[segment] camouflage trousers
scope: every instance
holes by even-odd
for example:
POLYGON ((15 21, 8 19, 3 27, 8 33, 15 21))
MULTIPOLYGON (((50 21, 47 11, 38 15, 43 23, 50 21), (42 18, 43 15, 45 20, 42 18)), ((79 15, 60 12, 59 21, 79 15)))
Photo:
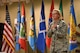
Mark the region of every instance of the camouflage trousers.
POLYGON ((67 49, 65 51, 65 47, 64 50, 58 49, 54 49, 50 48, 50 53, 69 53, 67 49))
POLYGON ((50 51, 50 53, 69 53, 66 51, 55 51, 57 52, 53 51, 50 51))

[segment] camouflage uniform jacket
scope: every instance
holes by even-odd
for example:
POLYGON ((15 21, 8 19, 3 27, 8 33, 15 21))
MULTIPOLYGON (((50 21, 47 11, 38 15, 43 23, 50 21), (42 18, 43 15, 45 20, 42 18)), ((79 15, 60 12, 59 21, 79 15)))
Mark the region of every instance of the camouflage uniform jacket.
POLYGON ((51 28, 52 25, 54 25, 54 21, 50 24, 49 28, 47 34, 48 32, 48 37, 52 38, 50 49, 50 53, 62 53, 62 51, 68 51, 68 41, 66 37, 67 35, 67 26, 64 21, 60 20, 59 21, 57 24, 58 26, 56 28, 52 29, 51 28))

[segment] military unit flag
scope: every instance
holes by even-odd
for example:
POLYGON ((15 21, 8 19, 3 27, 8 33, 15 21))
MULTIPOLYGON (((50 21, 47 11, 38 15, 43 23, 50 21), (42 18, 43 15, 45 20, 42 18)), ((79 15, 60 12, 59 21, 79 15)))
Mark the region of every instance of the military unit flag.
POLYGON ((46 30, 46 26, 45 19, 44 6, 44 1, 42 0, 42 4, 41 11, 41 15, 40 19, 39 30, 38 34, 37 45, 38 50, 42 52, 43 53, 44 53, 46 45, 45 42, 46 30))
POLYGON ((36 33, 35 22, 34 9, 34 7, 32 3, 31 11, 30 24, 30 29, 28 39, 30 45, 33 51, 34 50, 36 49, 36 33))
MULTIPOLYGON (((54 0, 52 0, 50 12, 48 25, 50 25, 50 24, 52 21, 52 12, 54 8, 54 0)), ((49 49, 50 47, 51 41, 51 37, 50 39, 46 34, 46 45, 49 49)))
POLYGON ((76 39, 77 41, 76 37, 76 33, 75 35, 76 31, 76 26, 77 26, 75 13, 74 11, 74 7, 73 2, 75 0, 71 0, 70 13, 70 35, 69 44, 70 42, 69 46, 69 50, 72 50, 76 48, 77 46, 78 48, 77 43, 77 42, 76 39))
POLYGON ((21 17, 20 30, 19 40, 20 48, 24 49, 25 52, 27 48, 26 39, 26 35, 25 37, 26 33, 25 29, 26 31, 25 27, 26 23, 25 25, 25 11, 24 4, 22 4, 22 9, 21 13, 22 11, 21 17))

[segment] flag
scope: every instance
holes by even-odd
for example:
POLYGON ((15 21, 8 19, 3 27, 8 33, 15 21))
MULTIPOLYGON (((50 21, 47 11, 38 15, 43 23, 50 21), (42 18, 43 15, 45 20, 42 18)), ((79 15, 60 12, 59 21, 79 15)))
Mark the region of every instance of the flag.
POLYGON ((46 26, 45 19, 44 7, 44 3, 43 0, 42 0, 42 4, 41 11, 41 15, 39 27, 38 37, 37 42, 37 46, 38 50, 42 52, 43 53, 44 53, 46 44, 45 43, 46 30, 46 26))
POLYGON ((25 26, 25 13, 24 4, 22 4, 22 9, 21 20, 20 27, 20 31, 19 40, 20 48, 24 49, 25 52, 27 48, 26 42, 25 32, 26 33, 25 29, 26 31, 25 26))
POLYGON ((32 3, 31 13, 30 22, 30 29, 28 38, 29 42, 30 45, 33 50, 35 50, 35 49, 36 43, 35 45, 36 41, 36 35, 35 22, 34 11, 34 7, 32 3))
MULTIPOLYGON (((49 24, 48 24, 49 26, 52 21, 52 12, 54 8, 54 0, 52 0, 50 12, 49 19, 49 24)), ((52 39, 47 36, 46 37, 46 44, 48 48, 50 48, 51 40, 52 39)))
POLYGON ((63 7, 62 0, 60 0, 60 4, 59 9, 61 13, 62 19, 63 20, 64 20, 63 15, 63 7))
POLYGON ((77 46, 78 48, 76 38, 76 33, 75 35, 76 31, 76 26, 77 26, 75 14, 74 9, 73 0, 71 0, 70 13, 70 37, 69 41, 70 45, 69 46, 69 50, 72 50, 76 48, 77 46))
POLYGON ((16 51, 19 51, 20 50, 19 37, 20 33, 20 29, 21 17, 20 8, 20 4, 19 2, 18 8, 17 19, 17 23, 15 27, 16 27, 16 36, 15 40, 16 38, 16 43, 15 47, 16 51))
POLYGON ((68 24, 68 36, 70 33, 70 24, 68 24))
POLYGON ((14 43, 13 33, 12 29, 10 19, 8 8, 7 4, 6 7, 6 17, 4 25, 3 38, 2 43, 3 41, 2 46, 2 50, 1 48, 2 52, 10 53, 14 53, 14 46, 15 48, 14 43))

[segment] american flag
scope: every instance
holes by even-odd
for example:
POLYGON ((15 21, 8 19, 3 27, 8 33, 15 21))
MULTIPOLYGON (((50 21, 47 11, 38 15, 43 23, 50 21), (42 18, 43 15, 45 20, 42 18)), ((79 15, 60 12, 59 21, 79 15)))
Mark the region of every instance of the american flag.
POLYGON ((13 36, 12 31, 10 20, 10 18, 8 10, 8 6, 6 4, 6 17, 4 25, 3 38, 2 43, 3 41, 2 46, 2 50, 1 48, 2 52, 10 53, 14 53, 14 46, 15 48, 14 44, 14 40, 13 36))

